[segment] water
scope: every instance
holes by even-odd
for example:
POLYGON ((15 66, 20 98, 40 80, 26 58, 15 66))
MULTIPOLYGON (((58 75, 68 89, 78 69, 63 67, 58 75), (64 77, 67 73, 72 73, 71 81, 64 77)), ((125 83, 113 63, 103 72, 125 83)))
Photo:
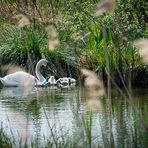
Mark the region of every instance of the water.
POLYGON ((86 147, 90 144, 88 144, 86 125, 87 121, 91 118, 90 116, 89 107, 92 106, 94 110, 92 114, 91 143, 92 147, 109 147, 111 138, 114 147, 146 147, 148 144, 147 140, 148 136, 147 130, 148 120, 147 114, 148 110, 148 94, 147 89, 134 89, 132 92, 133 99, 130 101, 124 98, 118 93, 114 91, 112 99, 112 107, 110 110, 108 105, 108 101, 105 97, 94 99, 88 98, 88 92, 83 88, 78 87, 74 88, 54 89, 45 88, 41 88, 37 91, 33 91, 31 95, 25 92, 23 88, 14 88, 4 88, 0 90, 0 121, 4 130, 5 134, 14 142, 14 147, 18 147, 20 140, 22 146, 25 142, 26 139, 29 146, 32 141, 36 141, 39 147, 41 147, 49 142, 54 143, 54 140, 62 143, 63 147, 67 144, 67 148, 69 143, 76 147, 79 146, 86 147), (110 112, 112 108, 112 114, 110 112))

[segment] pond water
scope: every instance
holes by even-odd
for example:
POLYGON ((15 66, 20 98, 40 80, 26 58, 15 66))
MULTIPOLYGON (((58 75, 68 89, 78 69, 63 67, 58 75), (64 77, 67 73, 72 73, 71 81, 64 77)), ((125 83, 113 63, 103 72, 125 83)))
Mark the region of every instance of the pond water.
POLYGON ((41 88, 37 91, 35 91, 28 95, 22 88, 14 88, 6 88, 0 89, 0 121, 3 128, 4 132, 13 142, 14 147, 18 147, 26 142, 30 146, 32 141, 35 141, 39 147, 47 146, 50 143, 54 143, 55 147, 57 143, 61 143, 62 147, 88 147, 90 144, 93 148, 96 147, 110 147, 112 143, 113 147, 144 147, 148 146, 148 132, 147 128, 148 124, 148 94, 147 89, 134 89, 132 92, 132 100, 125 99, 118 93, 115 90, 112 95, 112 99, 111 108, 108 104, 108 99, 104 97, 93 99, 88 98, 88 92, 83 87, 65 88, 61 89, 47 88, 41 88), (90 107, 92 107, 93 112, 90 112, 90 107), (89 141, 89 135, 92 138, 89 141), (89 123, 92 124, 92 126, 89 126, 89 123))

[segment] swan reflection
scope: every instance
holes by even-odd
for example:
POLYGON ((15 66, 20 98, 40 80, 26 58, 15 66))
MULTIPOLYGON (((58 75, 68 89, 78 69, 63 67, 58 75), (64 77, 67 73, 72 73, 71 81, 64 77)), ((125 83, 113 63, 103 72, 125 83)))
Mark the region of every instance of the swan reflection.
POLYGON ((5 87, 1 89, 0 90, 0 99, 5 98, 18 98, 25 97, 23 98, 28 97, 28 95, 36 94, 35 93, 35 89, 29 90, 31 89, 24 89, 24 87, 5 87))

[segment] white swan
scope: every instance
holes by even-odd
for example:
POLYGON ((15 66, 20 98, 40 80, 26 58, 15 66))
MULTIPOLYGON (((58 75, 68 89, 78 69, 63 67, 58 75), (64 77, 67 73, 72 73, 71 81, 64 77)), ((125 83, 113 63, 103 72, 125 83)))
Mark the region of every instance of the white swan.
POLYGON ((64 78, 59 78, 56 82, 57 85, 61 87, 64 86, 70 86, 74 84, 75 85, 76 84, 76 80, 74 78, 68 77, 62 77, 64 78))
POLYGON ((40 72, 40 68, 43 64, 43 66, 47 66, 47 62, 48 64, 47 60, 43 59, 41 59, 37 64, 35 70, 37 78, 34 76, 28 73, 21 71, 16 72, 8 75, 2 78, 0 76, 0 80, 4 86, 9 87, 22 86, 27 84, 25 83, 27 83, 33 86, 43 86, 47 84, 47 82, 45 78, 44 78, 40 72))
POLYGON ((55 86, 57 84, 56 80, 54 76, 50 76, 50 78, 48 80, 48 84, 51 86, 55 86))

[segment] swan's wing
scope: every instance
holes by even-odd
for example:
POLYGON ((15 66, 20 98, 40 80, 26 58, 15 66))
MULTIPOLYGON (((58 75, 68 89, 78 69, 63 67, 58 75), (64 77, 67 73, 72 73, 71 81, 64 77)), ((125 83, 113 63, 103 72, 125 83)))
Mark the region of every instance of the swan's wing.
POLYGON ((5 79, 1 79, 2 84, 7 87, 11 87, 18 86, 18 83, 16 81, 5 79))
POLYGON ((9 84, 11 85, 9 86, 15 85, 13 86, 23 85, 23 83, 25 83, 29 81, 32 85, 35 85, 36 78, 28 73, 21 71, 20 72, 16 72, 12 74, 10 74, 4 77, 3 80, 9 84))

